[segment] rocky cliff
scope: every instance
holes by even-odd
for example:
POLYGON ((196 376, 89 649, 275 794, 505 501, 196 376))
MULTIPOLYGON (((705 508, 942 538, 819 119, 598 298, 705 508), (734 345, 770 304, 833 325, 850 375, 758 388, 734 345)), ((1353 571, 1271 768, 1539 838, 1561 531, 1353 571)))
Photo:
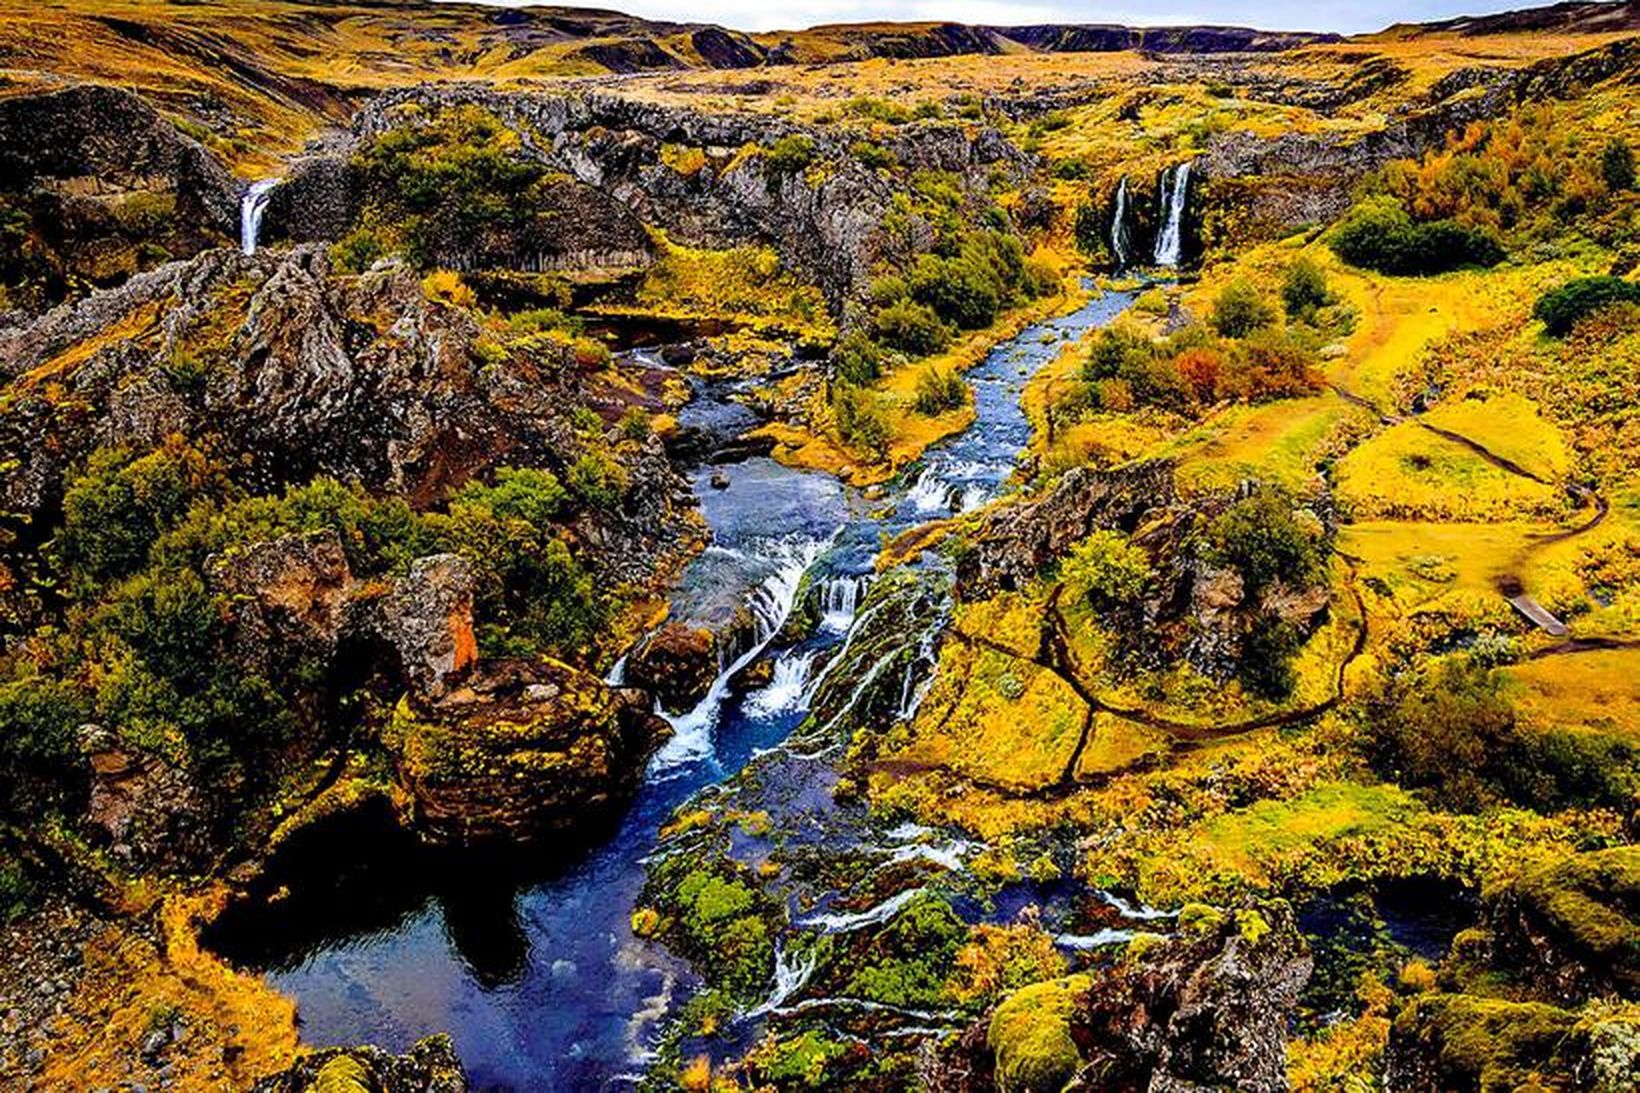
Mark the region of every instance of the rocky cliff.
POLYGON ((38 308, 94 287, 111 284, 173 256, 186 256, 205 246, 237 238, 239 186, 210 151, 180 132, 138 94, 108 86, 82 85, 51 92, 0 99, 0 216, 11 221, 0 243, 0 313, 8 306, 38 308))

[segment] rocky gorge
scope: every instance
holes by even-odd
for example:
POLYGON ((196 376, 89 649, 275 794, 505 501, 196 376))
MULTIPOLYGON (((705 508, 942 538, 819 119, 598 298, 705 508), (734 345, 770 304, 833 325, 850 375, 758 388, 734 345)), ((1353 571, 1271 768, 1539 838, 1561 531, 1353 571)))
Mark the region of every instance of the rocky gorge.
POLYGON ((0 974, 0 1084, 22 1088, 338 1090, 584 1089, 1624 1089, 1636 1062, 1635 786, 1633 427, 1636 225, 1633 5, 1590 3, 1349 36, 1203 27, 871 25, 765 35, 594 12, 420 5, 126 5, 117 16, 73 0, 0 29, 0 864, 0 915, 14 960, 0 974))

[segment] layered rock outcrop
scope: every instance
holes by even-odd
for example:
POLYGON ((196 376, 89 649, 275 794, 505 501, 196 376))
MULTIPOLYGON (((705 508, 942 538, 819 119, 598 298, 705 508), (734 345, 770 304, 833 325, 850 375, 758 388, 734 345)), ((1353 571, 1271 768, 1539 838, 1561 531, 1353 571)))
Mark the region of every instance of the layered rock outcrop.
MULTIPOLYGON (((47 510, 61 495, 66 473, 99 445, 147 448, 174 434, 217 438, 247 485, 263 490, 324 473, 371 489, 401 492, 417 505, 434 502, 455 486, 496 466, 533 466, 562 471, 582 454, 571 411, 583 402, 584 370, 569 347, 536 346, 530 353, 491 361, 480 357, 481 332, 470 312, 429 299, 414 271, 390 264, 358 277, 337 275, 322 247, 304 246, 280 254, 215 250, 144 274, 0 334, 0 375, 9 383, 10 411, 0 423, 0 497, 11 512, 47 510)), ((579 530, 596 534, 601 565, 617 581, 645 581, 684 549, 677 532, 691 523, 692 495, 654 439, 631 459, 626 501, 579 530)))
MULTIPOLYGON (((1324 571, 1285 573, 1257 585, 1209 545, 1209 528, 1230 506, 1257 494, 1251 483, 1235 496, 1180 498, 1174 487, 1172 465, 1165 461, 1150 461, 1110 470, 1079 468, 1067 473, 1049 494, 1037 500, 998 508, 987 514, 957 562, 957 598, 972 601, 1025 587, 1094 531, 1125 533, 1148 556, 1151 573, 1142 596, 1131 603, 1106 608, 1104 621, 1119 638, 1116 657, 1138 670, 1184 660, 1209 677, 1224 681, 1237 674, 1261 638, 1279 626, 1303 637, 1324 619, 1331 597, 1324 571)), ((1307 510, 1297 515, 1318 543, 1328 538, 1323 518, 1307 510)))
POLYGON ((624 800, 636 787, 649 757, 671 735, 667 722, 649 712, 649 699, 640 691, 609 688, 591 674, 545 659, 484 662, 460 685, 436 700, 411 695, 401 703, 385 740, 395 756, 399 777, 412 799, 410 825, 423 841, 437 845, 470 846, 490 843, 517 846, 585 824, 624 800))
MULTIPOLYGON (((620 216, 602 203, 613 199, 644 224, 662 228, 678 243, 726 248, 756 241, 774 246, 788 264, 814 278, 835 303, 863 287, 879 255, 881 223, 896 185, 856 160, 842 135, 771 116, 708 113, 603 94, 504 93, 476 85, 439 85, 391 91, 372 101, 354 120, 354 139, 363 143, 428 113, 457 106, 477 106, 491 113, 521 137, 523 150, 577 184, 564 187, 565 199, 611 231, 575 234, 577 239, 606 238, 600 249, 627 237, 620 216), (756 152, 772 148, 784 138, 803 139, 824 171, 793 170, 756 152), (702 152, 701 168, 685 173, 666 163, 663 152, 669 145, 702 152)), ((888 144, 895 159, 910 168, 953 172, 979 188, 996 171, 1023 177, 1030 161, 995 130, 985 126, 975 133, 950 123, 922 123, 899 128, 888 144)), ((286 197, 294 210, 305 204, 302 177, 296 177, 286 197)), ((562 247, 575 260, 573 243, 562 247)))
POLYGON ((139 95, 112 86, 78 85, 47 93, 0 99, 0 203, 27 216, 37 248, 16 259, 28 283, 16 288, 18 305, 41 306, 75 292, 79 284, 112 284, 167 257, 185 255, 236 236, 239 184, 206 148, 180 132, 139 95))

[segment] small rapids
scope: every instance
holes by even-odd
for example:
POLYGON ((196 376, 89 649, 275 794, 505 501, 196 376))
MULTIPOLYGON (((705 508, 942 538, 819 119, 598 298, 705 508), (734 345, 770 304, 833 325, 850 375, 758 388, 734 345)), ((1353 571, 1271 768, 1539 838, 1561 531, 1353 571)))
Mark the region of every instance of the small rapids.
POLYGON ((810 678, 818 652, 814 650, 784 653, 775 663, 771 680, 766 686, 750 694, 745 701, 745 711, 755 717, 768 717, 775 714, 801 712, 807 708, 810 678))
POLYGON ((791 615, 805 574, 828 545, 826 541, 801 539, 772 542, 762 557, 774 566, 773 572, 754 590, 746 605, 755 621, 754 637, 741 652, 719 670, 706 695, 689 712, 675 717, 657 709, 672 725, 675 735, 653 760, 652 771, 663 771, 711 755, 714 744, 713 737, 723 702, 735 677, 761 655, 791 615))

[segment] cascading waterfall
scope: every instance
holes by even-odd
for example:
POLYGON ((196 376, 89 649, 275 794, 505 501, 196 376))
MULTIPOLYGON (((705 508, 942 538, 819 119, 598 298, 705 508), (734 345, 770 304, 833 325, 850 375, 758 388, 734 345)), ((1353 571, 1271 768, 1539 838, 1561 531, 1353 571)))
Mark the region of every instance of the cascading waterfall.
POLYGON ((774 977, 770 995, 765 1001, 745 1014, 746 1019, 751 1020, 774 1012, 782 1008, 806 985, 819 963, 819 953, 812 953, 805 959, 789 955, 784 945, 776 943, 774 977))
POLYGON ((1187 201, 1189 180, 1192 164, 1187 161, 1163 173, 1159 190, 1161 227, 1157 236, 1153 262, 1160 267, 1177 267, 1182 257, 1182 225, 1187 201))
POLYGON ((1127 178, 1124 174, 1120 181, 1116 193, 1114 211, 1110 231, 1110 240, 1112 252, 1117 269, 1124 269, 1129 265, 1131 254, 1131 233, 1128 221, 1129 217, 1128 202, 1127 178))
POLYGON ((918 513, 950 512, 951 504, 953 486, 941 476, 937 468, 928 465, 920 474, 907 496, 918 513))
POLYGON ((754 624, 752 640, 717 674, 704 698, 690 711, 677 717, 658 710, 674 728, 674 738, 654 757, 652 770, 664 770, 710 756, 719 712, 733 678, 760 655, 784 625, 794 607, 803 577, 829 543, 807 539, 781 541, 770 545, 767 556, 775 570, 752 591, 747 604, 754 624))
POLYGON ((860 600, 870 584, 871 579, 869 575, 855 576, 841 576, 828 579, 821 588, 822 627, 837 633, 846 633, 854 620, 860 600))
POLYGON ((767 717, 802 710, 807 704, 809 680, 817 653, 813 650, 802 652, 788 652, 775 663, 770 683, 747 697, 744 708, 747 713, 756 717, 767 717))
POLYGON ((848 933, 887 921, 896 915, 906 906, 924 894, 926 889, 919 887, 906 890, 866 910, 850 914, 819 914, 802 921, 801 925, 818 928, 827 933, 848 933))
POLYGON ((280 179, 263 179, 251 184, 241 201, 241 241, 243 253, 251 256, 256 252, 261 225, 273 191, 280 183, 280 179))

